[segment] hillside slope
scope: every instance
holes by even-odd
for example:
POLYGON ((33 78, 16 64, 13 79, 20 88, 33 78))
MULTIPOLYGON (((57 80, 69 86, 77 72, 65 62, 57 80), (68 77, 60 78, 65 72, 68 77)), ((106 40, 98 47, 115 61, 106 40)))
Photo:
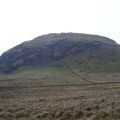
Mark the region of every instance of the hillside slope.
POLYGON ((60 34, 51 34, 38 37, 33 40, 24 42, 17 46, 5 52, 0 58, 0 120, 120 120, 120 46, 114 41, 108 38, 103 37, 94 35, 70 33, 64 33, 60 34), (10 74, 3 74, 5 73, 12 73, 10 74))
POLYGON ((30 41, 28 41, 24 42, 17 46, 5 52, 0 58, 0 71, 3 72, 8 73, 13 71, 19 68, 26 66, 53 67, 62 68, 67 67, 68 69, 75 68, 79 69, 82 71, 111 71, 112 68, 113 70, 114 71, 119 72, 120 60, 120 46, 114 41, 108 38, 96 35, 83 34, 77 33, 63 33, 59 34, 51 34, 40 36, 30 41))

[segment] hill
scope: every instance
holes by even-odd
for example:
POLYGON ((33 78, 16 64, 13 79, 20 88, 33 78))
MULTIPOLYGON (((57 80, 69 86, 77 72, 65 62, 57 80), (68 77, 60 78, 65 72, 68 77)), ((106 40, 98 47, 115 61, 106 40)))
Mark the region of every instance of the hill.
POLYGON ((75 33, 63 33, 59 34, 51 34, 40 36, 30 41, 28 41, 24 42, 5 52, 0 58, 0 71, 2 72, 9 73, 21 68, 22 67, 30 66, 43 68, 48 67, 48 68, 52 67, 59 68, 63 69, 67 67, 69 69, 73 68, 78 69, 81 71, 88 71, 86 72, 92 71, 96 72, 107 71, 107 72, 112 71, 119 72, 120 70, 120 46, 114 41, 108 38, 102 36, 85 34, 75 33))
POLYGON ((60 34, 50 34, 41 36, 34 39, 30 41, 27 41, 5 52, 0 58, 0 116, 0 120, 119 120, 120 118, 120 53, 120 46, 114 41, 108 38, 96 35, 81 34, 75 33, 62 33, 60 34), (10 74, 3 74, 8 73, 10 74))

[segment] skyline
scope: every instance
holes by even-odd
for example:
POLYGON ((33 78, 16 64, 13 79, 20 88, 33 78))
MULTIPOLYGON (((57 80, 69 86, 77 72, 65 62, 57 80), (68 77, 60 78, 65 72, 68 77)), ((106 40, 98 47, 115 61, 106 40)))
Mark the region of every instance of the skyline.
POLYGON ((1 40, 0 49, 0 55, 7 50, 25 41, 30 40, 38 36, 51 33, 72 32, 77 33, 81 33, 94 34, 104 36, 110 38, 114 40, 118 43, 120 43, 120 38, 119 34, 120 28, 120 13, 119 15, 120 7, 119 9, 120 1, 118 0, 50 0, 52 1, 46 0, 21 0, 17 1, 13 0, 9 1, 10 0, 3 0, 5 1, 0 0, 0 18, 1 16, 0 25, 0 42, 1 40))

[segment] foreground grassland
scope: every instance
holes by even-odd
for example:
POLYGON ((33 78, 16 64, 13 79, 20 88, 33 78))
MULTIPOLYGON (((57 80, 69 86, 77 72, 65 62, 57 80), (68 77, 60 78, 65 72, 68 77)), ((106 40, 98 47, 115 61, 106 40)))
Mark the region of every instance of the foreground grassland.
POLYGON ((41 71, 36 70, 32 71, 17 73, 10 75, 0 75, 0 120, 120 120, 120 85, 119 80, 120 76, 119 73, 86 73, 80 72, 76 70, 68 71, 63 71, 49 70, 41 71), (118 83, 111 83, 116 82, 118 83))

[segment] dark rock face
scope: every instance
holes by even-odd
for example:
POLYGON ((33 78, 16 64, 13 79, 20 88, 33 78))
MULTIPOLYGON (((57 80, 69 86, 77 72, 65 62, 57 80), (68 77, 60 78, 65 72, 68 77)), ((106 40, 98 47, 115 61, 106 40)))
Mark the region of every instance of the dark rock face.
POLYGON ((80 53, 90 57, 95 57, 99 59, 101 58, 104 59, 112 59, 112 58, 117 56, 119 52, 120 48, 118 44, 112 40, 104 37, 93 35, 84 34, 74 33, 62 33, 60 34, 51 34, 45 35, 38 37, 33 40, 29 41, 27 41, 7 51, 0 57, 0 71, 3 72, 10 72, 20 67, 20 66, 29 65, 39 65, 43 66, 50 63, 51 62, 63 59, 68 56, 70 56, 80 53))

